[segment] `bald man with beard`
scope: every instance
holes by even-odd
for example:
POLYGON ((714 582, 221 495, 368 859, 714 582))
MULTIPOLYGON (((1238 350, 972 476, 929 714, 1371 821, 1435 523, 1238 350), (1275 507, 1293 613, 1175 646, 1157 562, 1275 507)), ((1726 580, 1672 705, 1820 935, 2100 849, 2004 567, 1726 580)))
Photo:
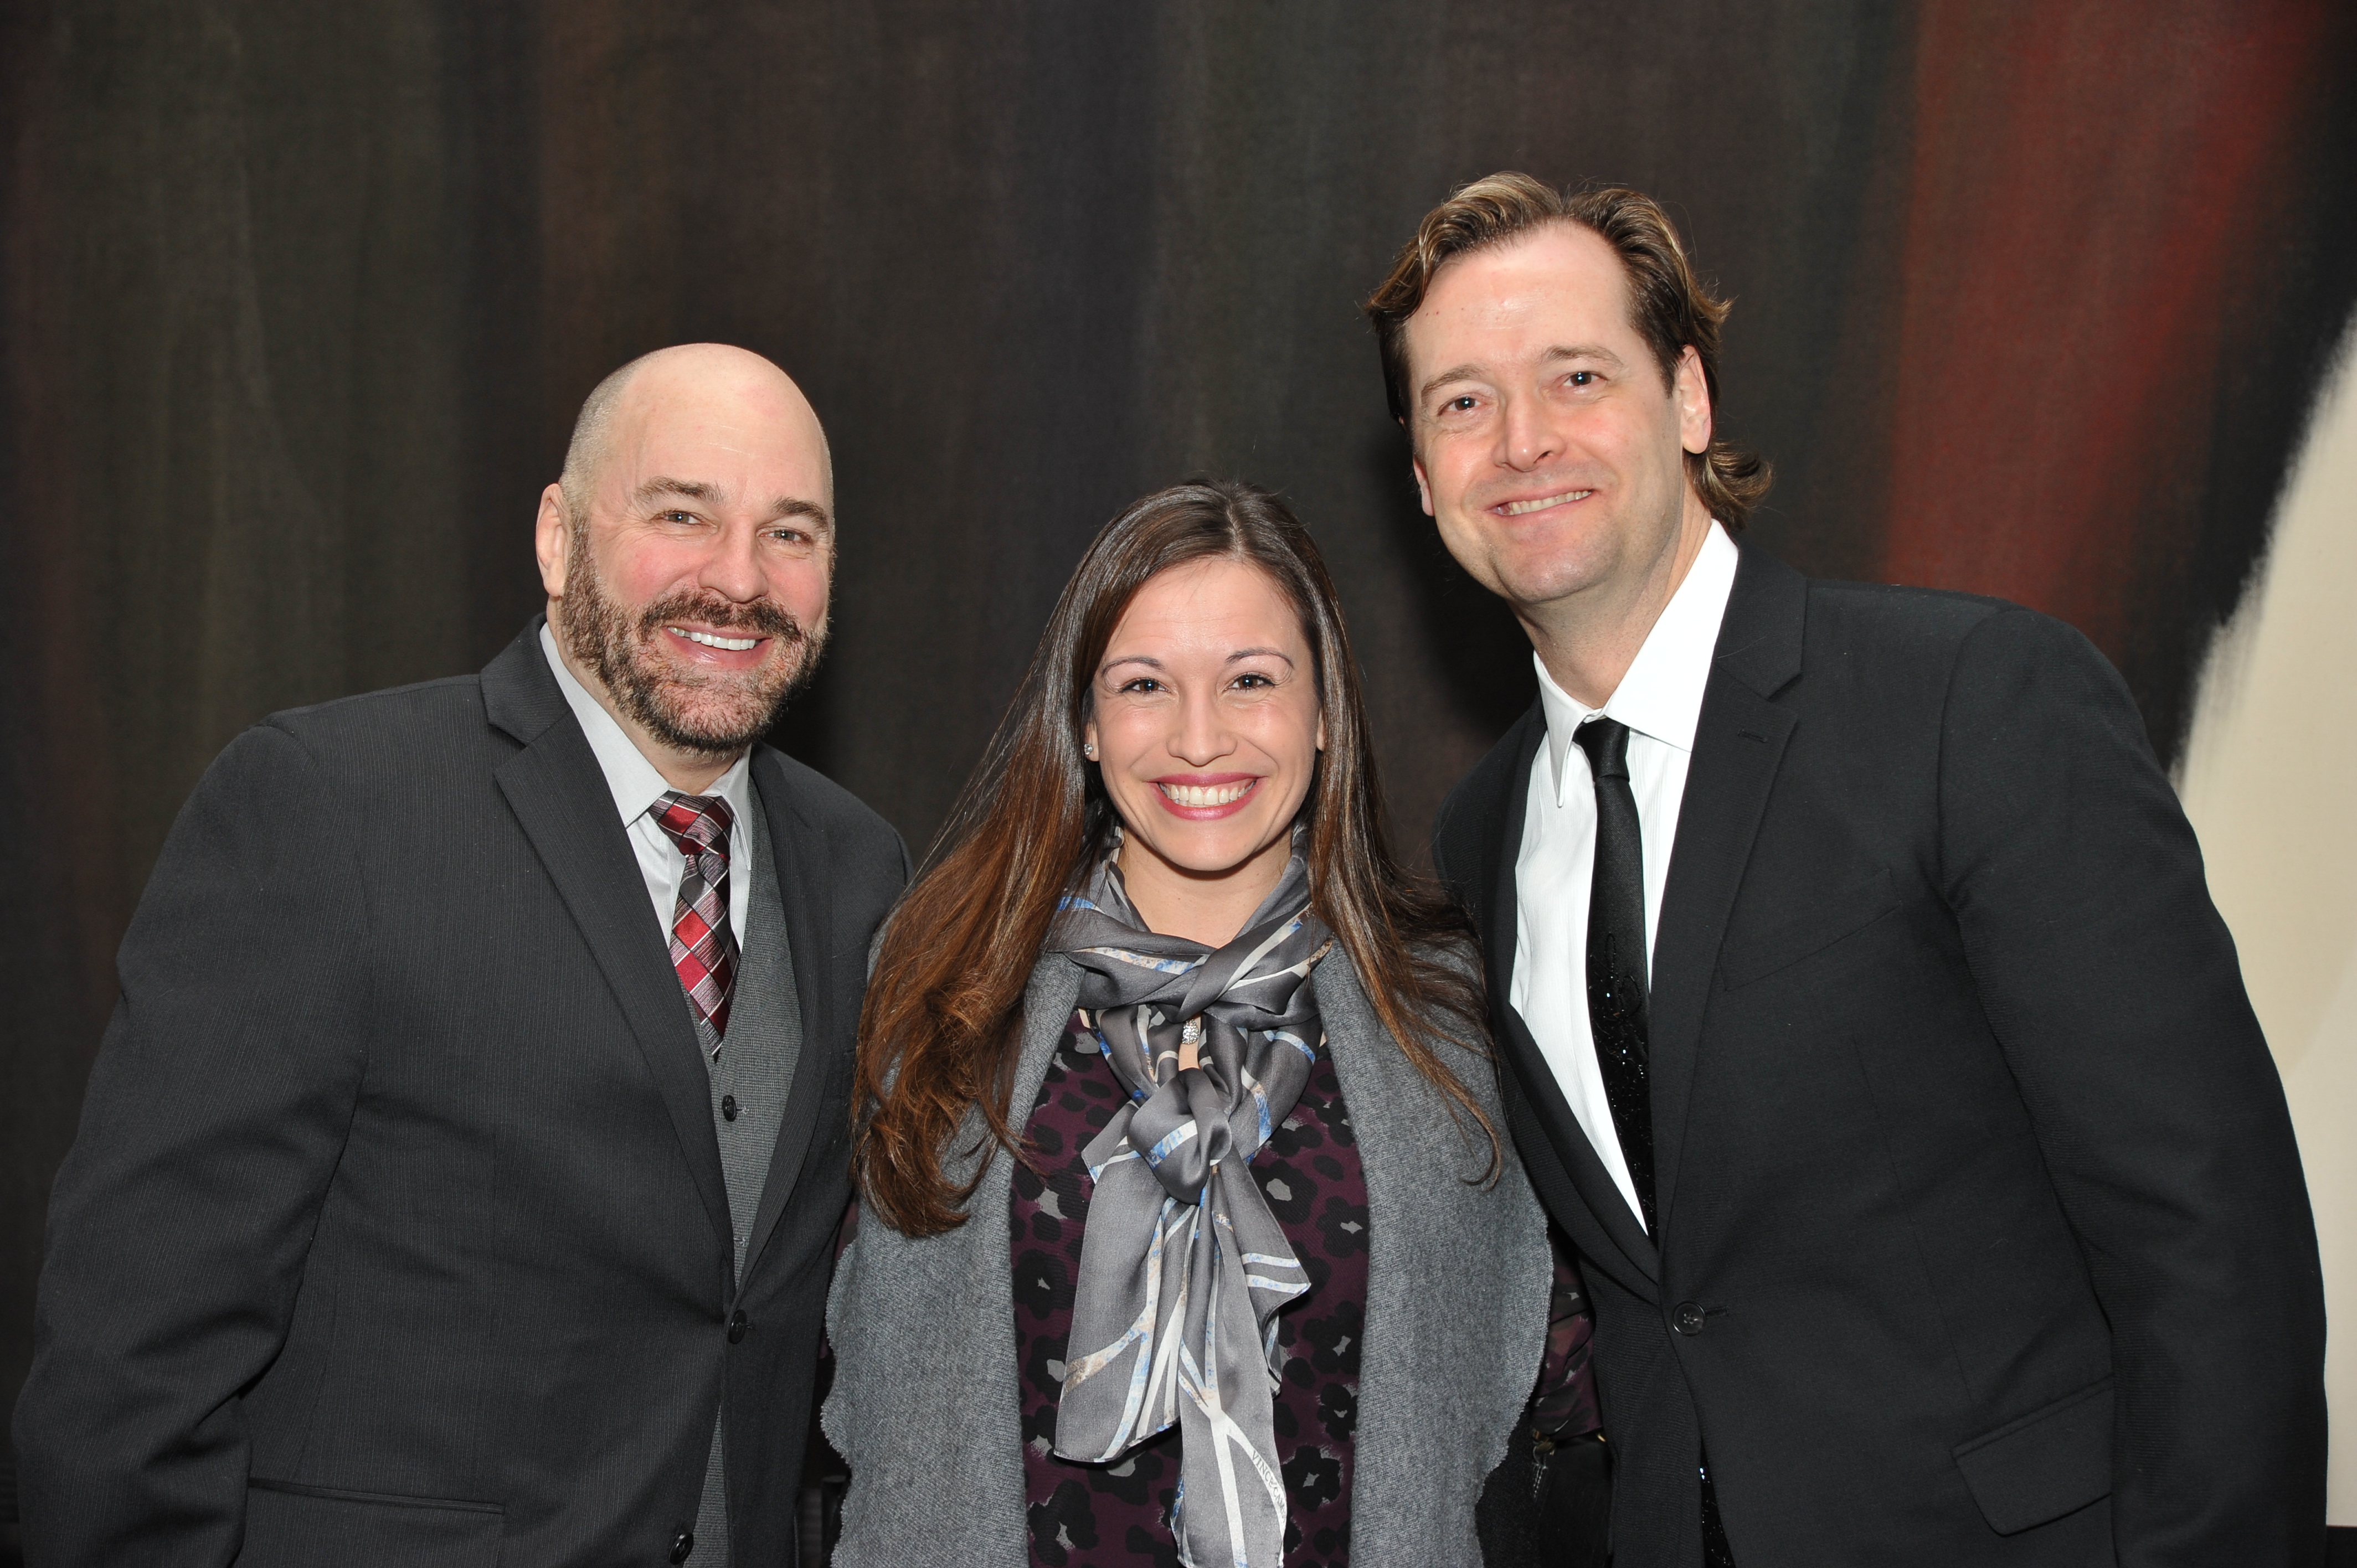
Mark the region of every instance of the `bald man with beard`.
POLYGON ((560 478, 542 495, 536 542, 548 607, 482 673, 274 714, 234 741, 207 773, 171 833, 119 957, 122 991, 52 1201, 33 1367, 15 1416, 28 1564, 372 1564, 788 1563, 833 1236, 848 1197, 845 1091, 870 936, 908 875, 898 835, 852 796, 759 741, 823 646, 836 536, 827 444, 809 403, 776 366, 742 349, 698 344, 652 353, 608 377, 586 403, 560 478))

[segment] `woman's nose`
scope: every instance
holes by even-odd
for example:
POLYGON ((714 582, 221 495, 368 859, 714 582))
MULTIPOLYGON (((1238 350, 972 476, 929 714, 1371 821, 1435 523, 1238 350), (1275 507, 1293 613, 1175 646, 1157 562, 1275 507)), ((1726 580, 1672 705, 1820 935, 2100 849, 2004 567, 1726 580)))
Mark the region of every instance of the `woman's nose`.
POLYGON ((1180 709, 1180 726, 1170 746, 1174 755, 1190 765, 1201 767, 1233 750, 1232 736, 1217 702, 1209 697, 1189 697, 1180 709))

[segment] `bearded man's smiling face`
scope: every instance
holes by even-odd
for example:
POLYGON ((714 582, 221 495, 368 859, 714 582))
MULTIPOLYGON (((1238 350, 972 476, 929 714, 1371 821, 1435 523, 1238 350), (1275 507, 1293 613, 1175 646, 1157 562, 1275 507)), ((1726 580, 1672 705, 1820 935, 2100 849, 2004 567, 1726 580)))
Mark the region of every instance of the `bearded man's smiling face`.
POLYGON ((687 757, 733 757, 767 730, 791 690, 812 671, 824 639, 834 548, 831 478, 823 435, 802 394, 773 365, 744 351, 699 345, 653 357, 625 385, 586 469, 544 499, 540 548, 553 624, 575 670, 587 676, 634 738, 687 757))

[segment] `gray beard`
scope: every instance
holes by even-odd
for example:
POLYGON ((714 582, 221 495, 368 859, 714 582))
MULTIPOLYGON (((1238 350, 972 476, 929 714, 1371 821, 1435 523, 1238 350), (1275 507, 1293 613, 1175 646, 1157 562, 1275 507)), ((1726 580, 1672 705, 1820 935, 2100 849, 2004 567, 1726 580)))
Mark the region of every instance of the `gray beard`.
POLYGON ((587 547, 586 521, 568 525, 566 591, 557 602, 557 631, 576 660, 596 672, 612 701, 633 721, 667 746, 691 753, 725 757, 741 752, 768 731, 791 696, 807 682, 824 647, 824 623, 813 634, 770 598, 738 605, 716 595, 677 594, 657 600, 634 619, 606 593, 587 547), (728 674, 683 674, 663 666, 651 645, 666 625, 684 619, 773 639, 786 654, 777 668, 728 674))

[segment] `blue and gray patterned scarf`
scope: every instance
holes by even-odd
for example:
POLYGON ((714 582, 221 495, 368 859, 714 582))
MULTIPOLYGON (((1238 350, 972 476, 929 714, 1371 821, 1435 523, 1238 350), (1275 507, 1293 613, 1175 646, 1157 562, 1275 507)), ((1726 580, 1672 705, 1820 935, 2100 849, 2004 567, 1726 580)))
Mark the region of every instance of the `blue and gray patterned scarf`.
POLYGON ((1146 930, 1126 896, 1117 862, 1119 833, 1078 895, 1067 898, 1049 943, 1085 970, 1079 1001, 1129 1100, 1083 1152, 1093 1180, 1057 1423, 1056 1452, 1068 1459, 1103 1464, 1177 1423, 1182 1444, 1178 1504, 1172 1522, 1182 1563, 1195 1568, 1278 1568, 1287 1511, 1272 1423, 1277 1310, 1309 1290, 1308 1278, 1247 1165, 1300 1096, 1323 1036, 1305 979, 1333 941, 1311 911, 1301 827, 1297 827, 1292 855, 1276 887, 1233 940, 1220 949, 1146 930), (1183 1043, 1198 1046, 1200 1066, 1178 1068, 1183 1043))

